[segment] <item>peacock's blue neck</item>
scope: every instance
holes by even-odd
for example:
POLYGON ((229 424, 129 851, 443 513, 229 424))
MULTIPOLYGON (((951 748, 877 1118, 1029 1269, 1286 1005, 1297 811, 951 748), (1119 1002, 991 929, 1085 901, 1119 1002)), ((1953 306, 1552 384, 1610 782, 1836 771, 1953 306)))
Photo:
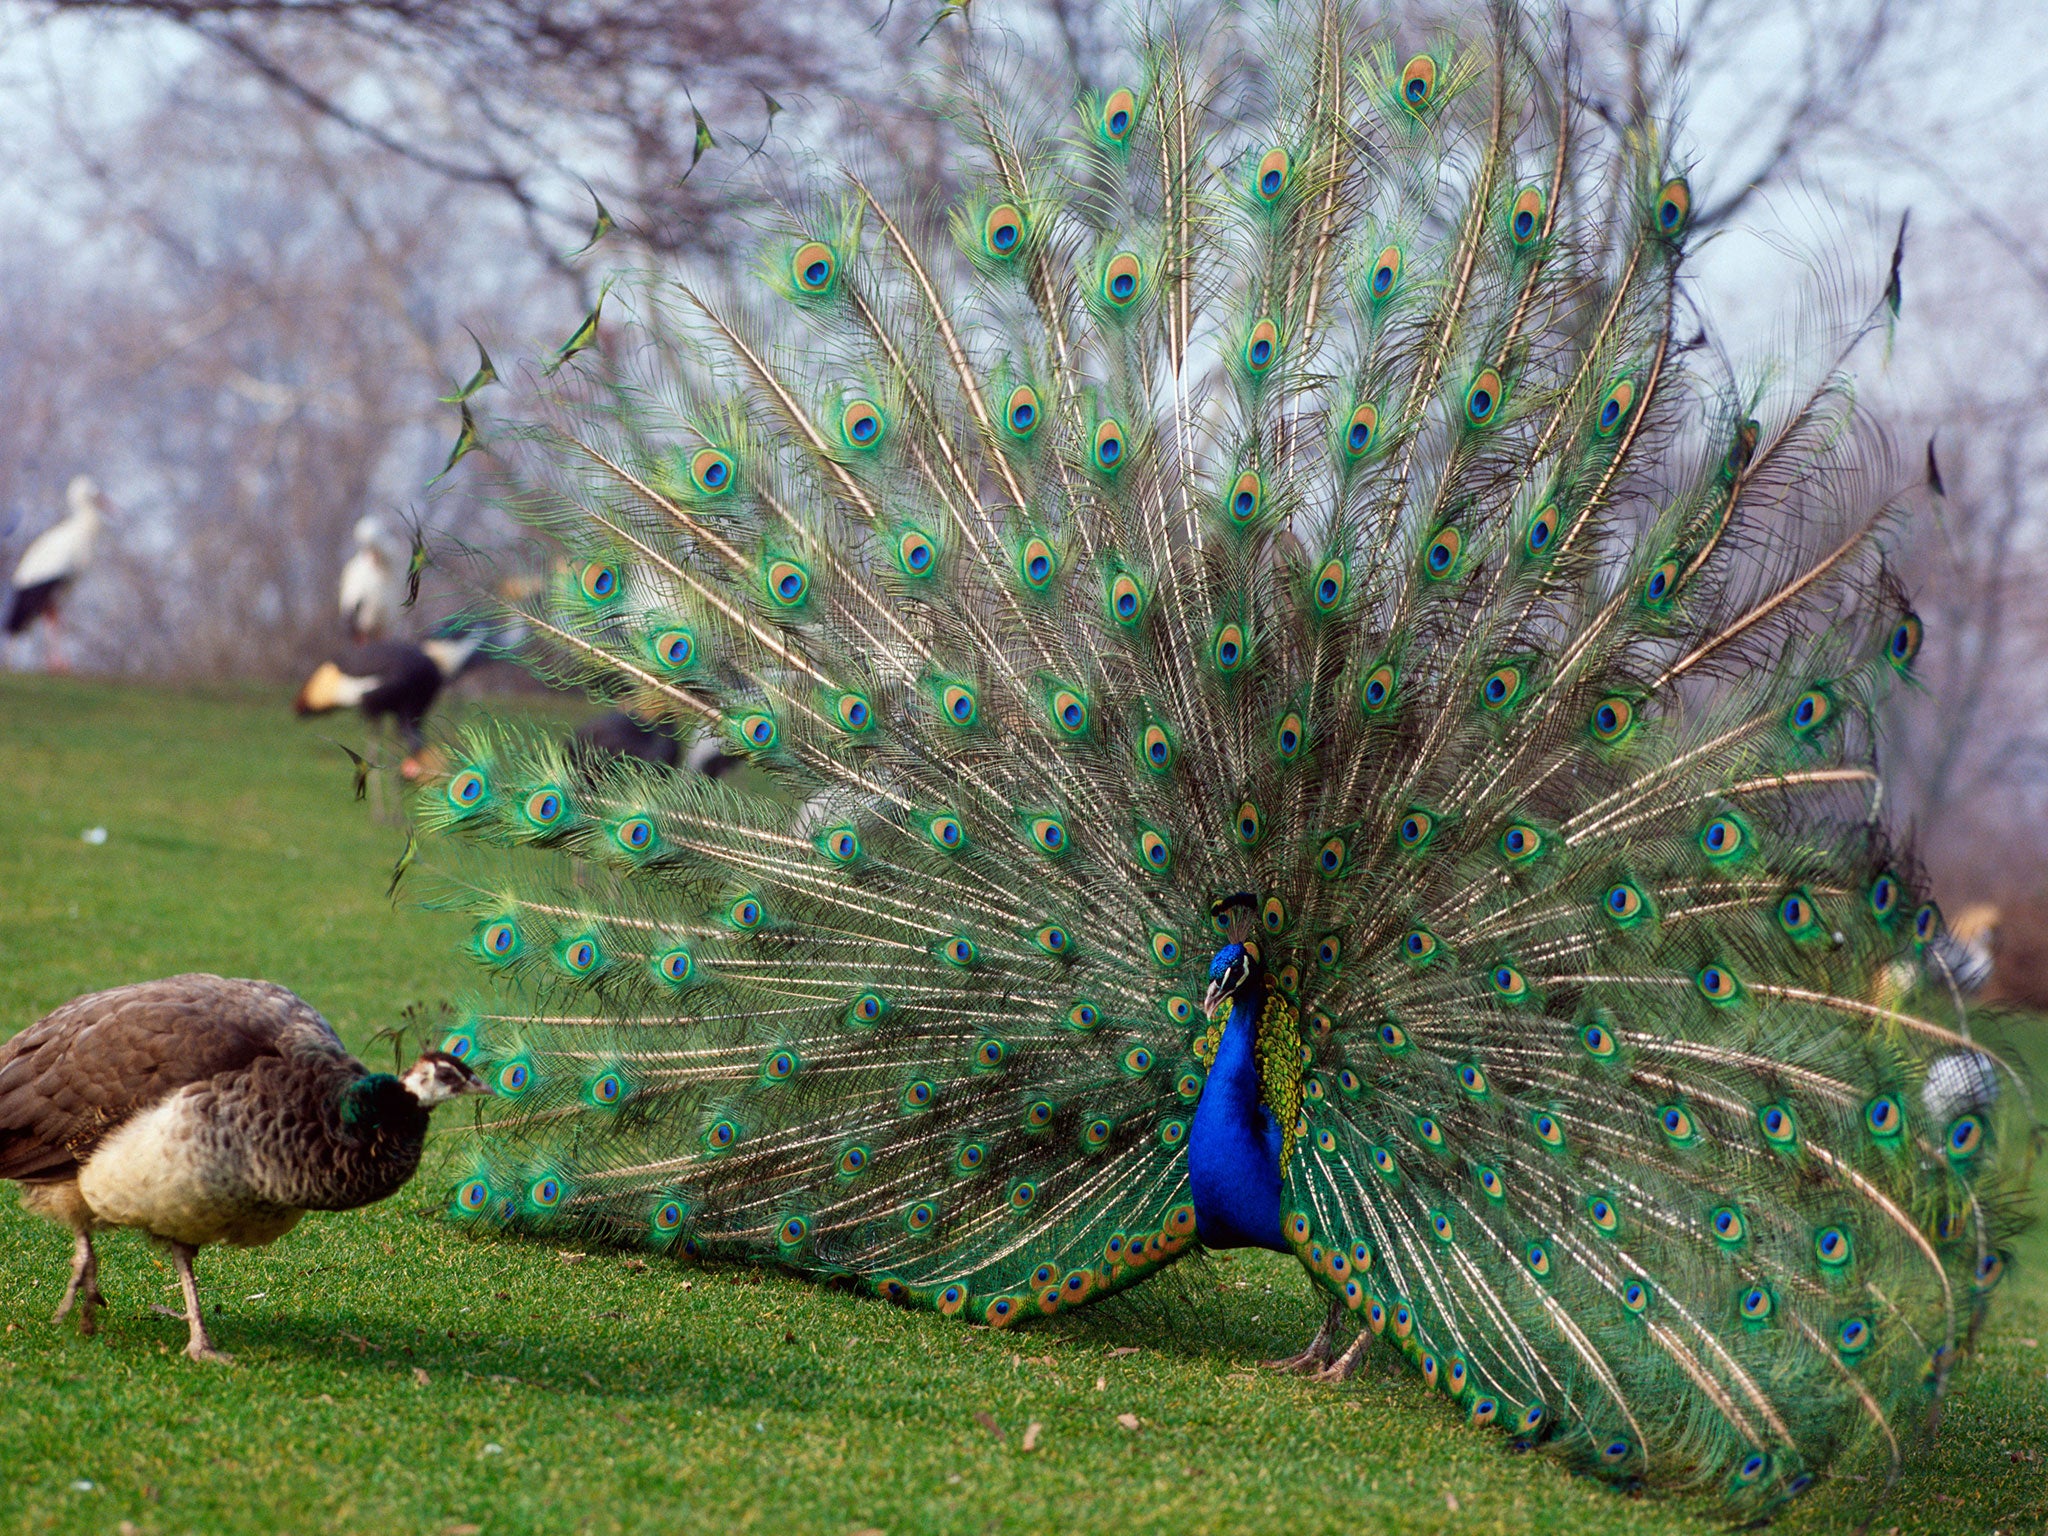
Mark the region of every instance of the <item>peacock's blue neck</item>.
POLYGON ((1249 987, 1234 999, 1195 1114, 1189 1140, 1189 1173, 1200 1241, 1212 1248, 1259 1247, 1288 1252, 1281 1238, 1281 1128, 1262 1101, 1255 1047, 1261 998, 1249 987))

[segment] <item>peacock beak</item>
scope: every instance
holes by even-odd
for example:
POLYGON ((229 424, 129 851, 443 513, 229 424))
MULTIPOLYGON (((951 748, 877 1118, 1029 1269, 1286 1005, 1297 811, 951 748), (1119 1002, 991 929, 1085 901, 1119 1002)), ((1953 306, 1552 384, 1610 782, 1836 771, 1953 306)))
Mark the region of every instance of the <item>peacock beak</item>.
POLYGON ((1211 982, 1205 995, 1202 1006, 1206 1018, 1212 1022, 1227 1002, 1229 994, 1225 989, 1223 980, 1219 979, 1211 982))

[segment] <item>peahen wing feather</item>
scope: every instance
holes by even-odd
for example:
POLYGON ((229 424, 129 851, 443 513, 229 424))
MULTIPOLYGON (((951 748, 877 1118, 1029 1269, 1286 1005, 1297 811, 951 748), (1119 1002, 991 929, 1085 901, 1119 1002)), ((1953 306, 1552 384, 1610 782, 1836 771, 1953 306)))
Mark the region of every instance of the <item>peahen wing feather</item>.
POLYGON ((593 768, 510 732, 479 732, 428 804, 443 829, 528 853, 453 872, 500 990, 453 1037, 509 1098, 454 1199, 466 1219, 781 1261, 996 1323, 1097 1297, 1181 1252, 1195 1228, 1182 1151, 1203 1080, 1194 1003, 1214 896, 1257 892, 1266 967, 1302 1022, 1286 1234, 1312 1273, 1471 1411, 1626 1478, 1724 1482, 1739 1499, 1782 1497, 1859 1439, 1899 1444, 1898 1412, 1944 1376, 1991 1284, 2030 1127, 2020 1087, 1944 1013, 1908 1010, 1890 980, 1940 924, 1878 816, 1874 713, 1917 655, 1921 627, 1882 564, 1898 476, 1842 371, 1866 324, 1834 284, 1796 358, 1754 387, 1702 367, 1672 327, 1691 193, 1659 140, 1603 143, 1579 120, 1553 49, 1515 14, 1402 62, 1335 4, 1285 11, 1262 53, 1239 34, 1134 36, 1127 85, 1058 111, 972 48, 951 66, 968 196, 934 212, 883 166, 789 207, 751 293, 651 282, 604 368, 563 367, 551 417, 510 440, 537 479, 517 510, 571 555, 530 615, 563 676, 751 759, 767 792, 626 763, 593 768))

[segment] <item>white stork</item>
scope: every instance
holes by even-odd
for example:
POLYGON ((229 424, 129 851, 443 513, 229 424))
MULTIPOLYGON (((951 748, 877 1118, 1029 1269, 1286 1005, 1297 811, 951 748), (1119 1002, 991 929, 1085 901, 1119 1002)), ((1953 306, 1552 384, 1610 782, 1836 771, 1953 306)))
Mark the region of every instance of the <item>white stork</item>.
POLYGON ((404 603, 409 552, 383 520, 371 514, 358 520, 353 531, 356 551, 343 567, 339 587, 339 608, 352 638, 359 643, 384 638, 404 603))
POLYGON ((96 539, 109 509, 92 477, 78 474, 67 487, 68 515, 29 544, 12 576, 1 627, 9 638, 23 634, 40 618, 45 624, 46 641, 45 662, 51 672, 66 672, 70 669, 58 643, 59 610, 66 593, 92 561, 96 539))

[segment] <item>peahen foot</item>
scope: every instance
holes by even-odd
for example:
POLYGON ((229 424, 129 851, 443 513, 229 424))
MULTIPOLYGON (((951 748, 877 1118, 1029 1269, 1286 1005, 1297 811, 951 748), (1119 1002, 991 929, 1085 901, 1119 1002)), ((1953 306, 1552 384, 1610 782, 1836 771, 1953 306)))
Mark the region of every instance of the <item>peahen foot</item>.
POLYGON ((1345 1310, 1340 1302, 1332 1300, 1326 1318, 1306 1347, 1295 1356, 1261 1362, 1266 1368, 1274 1371, 1315 1376, 1320 1375, 1336 1353, 1335 1338, 1345 1310))
POLYGON ((96 1283, 97 1264, 89 1233, 79 1232, 76 1237, 73 1271, 61 1302, 52 1319, 53 1323, 62 1323, 76 1306, 79 1310, 79 1332, 89 1337, 96 1332, 95 1309, 108 1306, 96 1283))

